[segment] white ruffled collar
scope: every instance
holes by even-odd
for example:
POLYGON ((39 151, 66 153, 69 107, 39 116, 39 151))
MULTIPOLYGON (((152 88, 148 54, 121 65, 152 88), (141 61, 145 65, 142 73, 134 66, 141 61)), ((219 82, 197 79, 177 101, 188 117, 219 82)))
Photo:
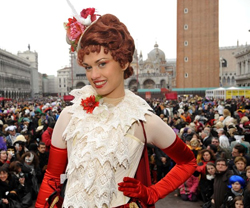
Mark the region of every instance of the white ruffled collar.
MULTIPOLYGON (((70 94, 74 96, 73 103, 70 111, 73 115, 71 116, 81 119, 93 119, 96 121, 90 125, 94 128, 101 126, 105 131, 109 131, 111 127, 112 128, 117 128, 118 125, 121 125, 124 133, 125 134, 131 125, 131 121, 133 122, 141 120, 146 122, 145 114, 152 114, 147 110, 152 110, 151 108, 145 100, 136 95, 132 92, 128 90, 125 90, 125 95, 123 100, 118 105, 114 106, 104 102, 104 98, 99 100, 99 106, 94 109, 92 113, 87 113, 81 105, 81 100, 91 96, 92 95, 97 96, 97 93, 91 85, 87 85, 80 89, 73 90, 70 94), (119 114, 126 114, 126 119, 124 120, 118 119, 121 118, 119 114), (111 118, 113 122, 107 125, 106 121, 111 118), (137 110, 137 105, 141 107, 137 110)), ((66 136, 66 131, 65 134, 66 136)))

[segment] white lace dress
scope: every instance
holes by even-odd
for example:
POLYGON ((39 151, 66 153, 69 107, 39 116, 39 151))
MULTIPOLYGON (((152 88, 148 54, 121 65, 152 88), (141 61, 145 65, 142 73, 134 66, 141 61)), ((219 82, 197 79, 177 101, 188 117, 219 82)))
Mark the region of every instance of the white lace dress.
POLYGON ((99 106, 94 109, 93 113, 87 113, 80 104, 82 99, 96 94, 95 90, 90 86, 86 86, 81 89, 73 90, 71 94, 76 97, 71 108, 72 118, 64 132, 63 137, 67 143, 68 157, 68 165, 66 171, 68 180, 64 198, 63 207, 81 208, 108 207, 116 207, 127 203, 129 199, 123 195, 123 193, 118 191, 118 184, 125 176, 134 177, 138 164, 140 160, 144 145, 140 140, 134 137, 133 123, 137 122, 141 120, 145 121, 145 114, 151 114, 150 109, 151 109, 147 102, 128 90, 125 90, 125 97, 121 102, 114 106, 106 103, 101 98, 99 106))

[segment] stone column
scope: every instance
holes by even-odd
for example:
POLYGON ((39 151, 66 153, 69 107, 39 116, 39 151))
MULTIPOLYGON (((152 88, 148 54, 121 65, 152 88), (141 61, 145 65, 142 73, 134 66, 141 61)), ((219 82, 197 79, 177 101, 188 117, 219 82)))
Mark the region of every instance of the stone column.
POLYGON ((242 60, 240 68, 240 73, 241 75, 245 74, 244 62, 242 60))
POLYGON ((236 70, 236 75, 240 75, 240 71, 241 73, 240 68, 240 63, 237 63, 236 70))
POLYGON ((245 60, 245 74, 249 73, 248 72, 248 60, 245 60))
POLYGON ((250 60, 249 58, 247 62, 248 68, 248 73, 250 73, 250 60))

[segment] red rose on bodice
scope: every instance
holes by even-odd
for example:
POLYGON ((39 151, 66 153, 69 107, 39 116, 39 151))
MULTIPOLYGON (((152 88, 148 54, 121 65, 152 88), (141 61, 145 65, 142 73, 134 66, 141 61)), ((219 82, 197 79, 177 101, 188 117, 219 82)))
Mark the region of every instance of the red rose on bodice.
POLYGON ((81 105, 84 107, 82 108, 88 112, 86 113, 92 113, 94 109, 94 108, 99 106, 99 102, 97 101, 95 96, 94 95, 90 95, 92 96, 85 98, 87 99, 82 100, 84 99, 81 100, 81 105))

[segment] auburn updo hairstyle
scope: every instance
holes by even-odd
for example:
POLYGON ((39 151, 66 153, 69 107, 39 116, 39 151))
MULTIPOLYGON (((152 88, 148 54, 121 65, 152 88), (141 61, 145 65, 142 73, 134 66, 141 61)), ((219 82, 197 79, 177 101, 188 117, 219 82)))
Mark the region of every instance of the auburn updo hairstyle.
POLYGON ((124 71, 124 79, 130 77, 133 73, 133 68, 129 65, 132 61, 135 48, 134 41, 127 28, 117 17, 111 14, 105 14, 97 19, 93 24, 88 27, 81 38, 79 43, 80 47, 77 52, 78 65, 82 66, 84 55, 88 55, 92 52, 100 52, 102 46, 104 47, 104 51, 106 54, 110 52, 114 60, 118 62, 122 68, 129 62, 128 68, 124 71))

